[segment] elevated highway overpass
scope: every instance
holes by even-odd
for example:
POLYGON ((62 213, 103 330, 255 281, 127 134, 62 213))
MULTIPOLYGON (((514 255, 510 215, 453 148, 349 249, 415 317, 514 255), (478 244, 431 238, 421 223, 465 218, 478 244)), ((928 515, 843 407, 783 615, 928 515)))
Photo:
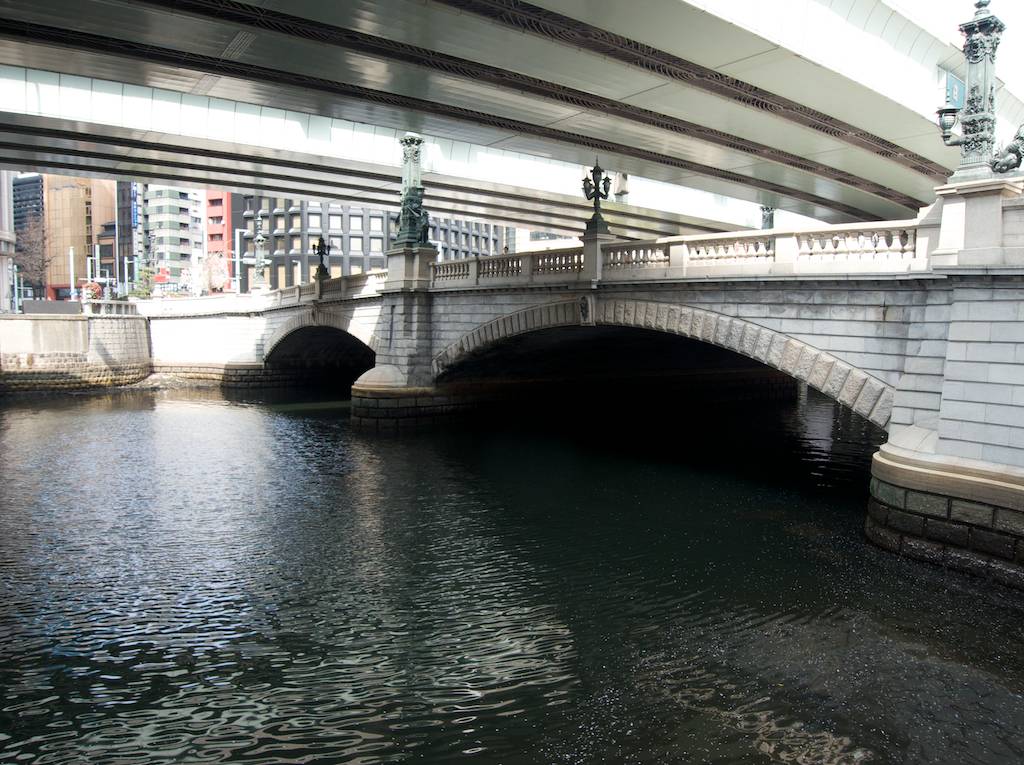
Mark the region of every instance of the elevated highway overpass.
MULTIPOLYGON (((438 173, 473 184, 429 178, 430 203, 439 212, 524 220, 520 189, 536 189, 530 159, 561 161, 567 168, 591 163, 596 152, 606 167, 640 178, 756 203, 831 223, 906 218, 933 200, 933 189, 956 164, 956 151, 941 145, 933 122, 943 71, 963 74, 963 54, 880 0, 812 0, 799 4, 771 4, 771 12, 717 0, 650 0, 640 14, 623 6, 563 0, 530 3, 508 0, 391 0, 336 3, 208 0, 5 0, 0 3, 0 65, 49 74, 37 87, 75 90, 86 82, 101 102, 118 85, 126 101, 148 92, 152 103, 177 100, 181 112, 211 113, 230 103, 253 107, 240 116, 234 108, 230 126, 186 118, 175 127, 127 108, 117 120, 86 105, 50 107, 32 102, 27 74, 23 107, 0 113, 3 164, 194 181, 335 195, 392 193, 396 171, 376 179, 358 156, 328 148, 289 153, 288 135, 313 140, 317 130, 340 121, 372 132, 416 130, 446 145, 475 147, 493 158, 526 159, 527 165, 497 162, 499 177, 482 178, 470 171, 438 173), (268 141, 263 125, 280 122, 280 135, 268 141)), ((715 229, 713 215, 641 225, 637 211, 633 227, 618 233, 639 238, 715 229)), ((1002 138, 1024 119, 1024 106, 1004 88, 999 96, 1002 138)), ((540 190, 566 196, 542 200, 562 209, 575 190, 576 180, 540 190)), ((572 213, 537 226, 579 231, 572 213)))

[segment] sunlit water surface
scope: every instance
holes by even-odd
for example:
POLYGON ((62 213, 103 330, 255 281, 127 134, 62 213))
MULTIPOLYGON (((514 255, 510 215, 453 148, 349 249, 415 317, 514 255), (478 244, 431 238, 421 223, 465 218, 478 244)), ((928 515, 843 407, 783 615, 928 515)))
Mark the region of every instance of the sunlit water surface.
POLYGON ((344 404, 231 403, 206 394, 139 393, 8 402, 0 410, 0 761, 24 763, 445 763, 1016 763, 1024 759, 1024 598, 871 548, 862 535, 869 457, 881 434, 814 395, 799 402, 727 406, 663 422, 655 390, 624 392, 613 413, 598 411, 562 427, 529 425, 384 438, 352 432, 344 404))

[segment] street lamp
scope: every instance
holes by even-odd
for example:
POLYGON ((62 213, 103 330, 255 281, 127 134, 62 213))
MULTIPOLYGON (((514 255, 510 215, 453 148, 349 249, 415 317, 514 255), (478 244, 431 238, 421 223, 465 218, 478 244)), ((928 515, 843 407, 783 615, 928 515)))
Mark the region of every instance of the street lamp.
POLYGON ((331 248, 329 244, 326 244, 322 234, 314 248, 314 253, 318 256, 319 260, 315 275, 316 280, 321 281, 325 280, 329 278, 329 272, 325 262, 325 256, 329 257, 331 248))
POLYGON ((994 64, 997 50, 1005 24, 988 10, 991 0, 976 0, 974 17, 959 27, 965 38, 963 50, 967 64, 966 92, 963 107, 946 106, 937 111, 939 128, 945 145, 961 147, 961 158, 957 172, 958 176, 991 176, 995 135, 996 109, 994 64), (959 120, 964 135, 960 138, 953 138, 952 130, 959 120))
MULTIPOLYGON (((263 233, 263 214, 262 210, 257 210, 256 215, 254 244, 255 248, 254 267, 254 275, 252 289, 258 290, 266 287, 266 281, 264 272, 267 264, 263 254, 263 249, 267 240, 263 233)), ((260 202, 257 198, 257 206, 260 202)))
POLYGON ((957 107, 944 107, 937 110, 938 122, 940 128, 943 141, 946 146, 960 146, 963 142, 963 138, 954 138, 952 135, 952 130, 959 120, 959 115, 960 109, 957 107))
POLYGON ((594 212, 586 226, 586 233, 610 233, 601 213, 601 200, 608 200, 611 183, 611 178, 605 174, 595 157, 595 165, 591 170, 589 176, 582 179, 582 186, 585 197, 588 201, 593 201, 594 207, 594 212))

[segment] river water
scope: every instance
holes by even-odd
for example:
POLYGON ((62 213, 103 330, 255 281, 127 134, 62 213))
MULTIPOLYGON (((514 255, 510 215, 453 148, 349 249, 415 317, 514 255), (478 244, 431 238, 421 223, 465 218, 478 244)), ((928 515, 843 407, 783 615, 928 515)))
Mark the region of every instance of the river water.
POLYGON ((140 392, 10 401, 0 407, 0 763, 771 763, 1015 763, 1024 760, 1024 597, 876 550, 862 536, 869 456, 883 434, 812 393, 793 403, 715 405, 666 421, 654 390, 626 391, 614 405, 561 425, 526 422, 390 438, 351 431, 344 402, 228 402, 211 393, 140 392))

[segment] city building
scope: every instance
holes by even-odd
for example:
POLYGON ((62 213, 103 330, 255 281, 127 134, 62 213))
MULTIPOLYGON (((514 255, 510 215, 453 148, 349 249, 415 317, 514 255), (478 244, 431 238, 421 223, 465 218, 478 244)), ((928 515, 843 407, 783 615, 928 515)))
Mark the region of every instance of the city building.
POLYGON ((72 289, 79 289, 90 274, 93 267, 87 264, 87 257, 94 256, 104 224, 115 220, 115 182, 106 180, 77 178, 45 174, 42 178, 44 191, 43 212, 45 236, 45 288, 47 297, 54 299, 68 299, 72 294, 72 289))
POLYGON ((44 249, 45 237, 43 213, 43 176, 38 174, 26 174, 13 178, 13 217, 16 240, 16 259, 19 265, 19 280, 21 284, 21 297, 31 298, 44 293, 46 255, 44 249))
MULTIPOLYGON (((255 238, 258 230, 266 237, 262 255, 270 262, 267 274, 268 286, 274 289, 310 282, 320 260, 313 251, 321 235, 331 249, 327 264, 331 277, 355 274, 386 267, 386 252, 395 238, 398 228, 398 214, 384 210, 346 205, 328 200, 304 200, 231 194, 231 233, 239 235, 240 251, 238 257, 251 258, 255 255, 255 238)), ((492 224, 432 217, 430 240, 438 247, 439 259, 444 260, 481 255, 501 254, 506 244, 512 244, 511 229, 492 224)), ((247 291, 251 282, 252 265, 246 265, 239 269, 242 291, 247 291)))
POLYGON ((233 258, 235 250, 235 239, 232 227, 232 197, 236 196, 222 189, 208 188, 206 192, 205 232, 206 242, 205 246, 204 277, 208 291, 214 292, 231 290, 235 271, 233 258))
POLYGON ((16 310, 17 275, 14 266, 15 244, 15 231, 13 211, 13 173, 6 170, 0 170, 0 313, 16 310))
POLYGON ((146 239, 146 265, 153 269, 154 290, 160 292, 191 291, 193 274, 197 270, 202 260, 205 244, 204 221, 206 194, 201 190, 151 184, 142 184, 143 208, 143 227, 146 239))
POLYGON ((14 227, 16 232, 20 232, 32 220, 41 220, 43 215, 44 195, 43 176, 39 174, 29 174, 18 177, 13 180, 13 205, 14 227))
POLYGON ((118 181, 116 189, 117 200, 116 227, 117 236, 116 245, 120 267, 119 271, 125 292, 130 291, 137 281, 139 269, 145 260, 147 247, 143 221, 143 184, 133 181, 118 181))

